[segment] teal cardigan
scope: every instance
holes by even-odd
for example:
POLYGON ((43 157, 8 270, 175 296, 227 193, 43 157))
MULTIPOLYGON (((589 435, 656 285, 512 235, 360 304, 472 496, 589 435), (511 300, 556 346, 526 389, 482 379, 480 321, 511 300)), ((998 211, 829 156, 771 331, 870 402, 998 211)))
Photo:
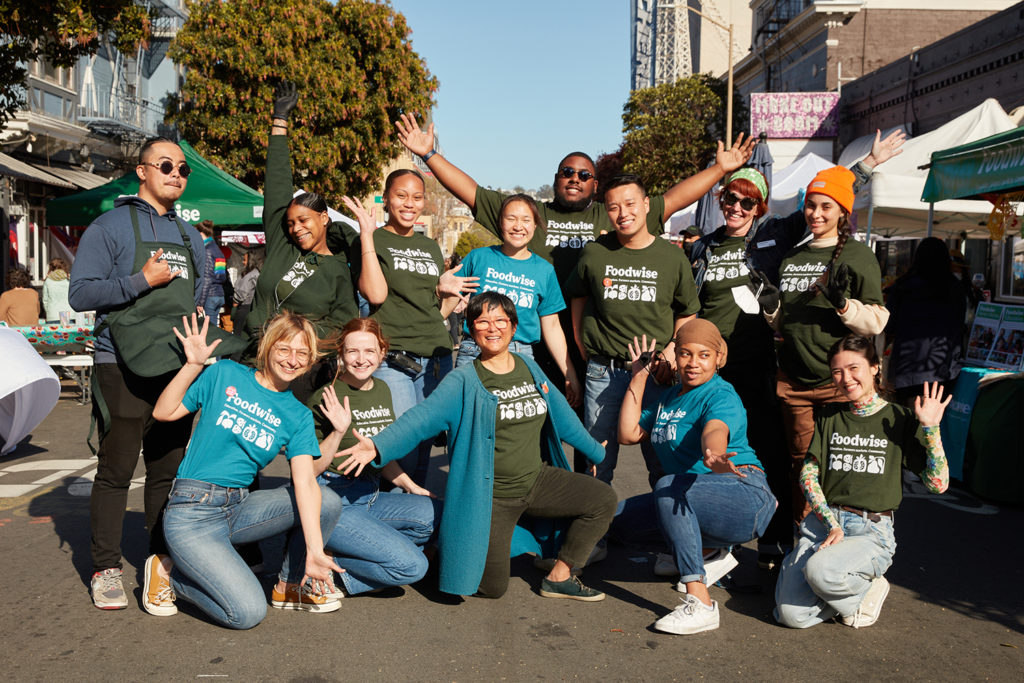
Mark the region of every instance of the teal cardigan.
MULTIPOLYGON (((448 594, 469 595, 476 593, 483 574, 488 545, 493 492, 495 430, 498 400, 480 382, 474 366, 470 364, 450 372, 428 398, 413 407, 372 439, 379 454, 373 465, 380 467, 407 454, 423 440, 446 430, 448 434, 450 465, 439 534, 440 589, 448 594)), ((517 361, 526 363, 541 395, 548 404, 547 418, 542 430, 542 458, 551 465, 570 470, 561 443, 563 439, 594 464, 604 460, 604 447, 589 435, 563 396, 551 387, 548 379, 533 360, 514 354, 517 361)), ((511 555, 541 551, 540 541, 517 527, 511 555)))

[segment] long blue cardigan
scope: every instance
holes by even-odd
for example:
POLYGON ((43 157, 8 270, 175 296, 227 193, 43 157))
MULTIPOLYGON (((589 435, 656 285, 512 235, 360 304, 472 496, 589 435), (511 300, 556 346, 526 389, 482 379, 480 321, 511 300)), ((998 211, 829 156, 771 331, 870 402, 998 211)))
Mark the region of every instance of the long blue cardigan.
MULTIPOLYGON (((483 575, 488 545, 493 492, 495 431, 498 400, 480 382, 474 366, 470 364, 450 372, 427 399, 410 409, 372 439, 379 454, 373 464, 379 467, 408 453, 425 438, 448 429, 450 465, 439 534, 440 569, 440 590, 461 596, 476 593, 483 575)), ((549 381, 534 360, 514 354, 516 361, 526 363, 549 410, 542 432, 542 457, 553 466, 571 469, 560 444, 563 439, 595 464, 604 459, 604 447, 589 435, 563 396, 550 388, 549 381)), ((513 542, 512 555, 541 549, 538 541, 517 529, 513 542)))

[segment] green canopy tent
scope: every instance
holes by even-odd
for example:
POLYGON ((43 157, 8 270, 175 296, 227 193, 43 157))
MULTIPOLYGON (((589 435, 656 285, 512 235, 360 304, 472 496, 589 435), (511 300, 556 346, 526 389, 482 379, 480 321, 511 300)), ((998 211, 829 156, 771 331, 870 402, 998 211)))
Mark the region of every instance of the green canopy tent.
MULTIPOLYGON (((180 144, 192 172, 188 179, 187 188, 176 206, 183 219, 193 223, 208 219, 219 225, 250 225, 262 223, 263 196, 202 157, 184 140, 180 144)), ((115 200, 120 196, 137 194, 139 184, 137 175, 133 172, 93 189, 47 201, 47 225, 87 225, 101 214, 113 208, 115 200)))
POLYGON ((929 171, 922 197, 922 201, 933 202, 945 199, 987 199, 986 194, 1024 191, 1024 126, 1007 131, 970 143, 932 153, 929 171))

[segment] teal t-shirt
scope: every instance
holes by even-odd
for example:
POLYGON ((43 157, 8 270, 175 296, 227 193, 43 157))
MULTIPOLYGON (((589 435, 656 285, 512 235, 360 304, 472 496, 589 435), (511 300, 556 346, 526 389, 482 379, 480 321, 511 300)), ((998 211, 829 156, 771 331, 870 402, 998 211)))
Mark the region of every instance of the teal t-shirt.
MULTIPOLYGON (((462 262, 463 267, 459 275, 480 277, 478 293, 492 291, 508 296, 515 305, 518 316, 518 326, 513 340, 531 345, 541 340, 540 317, 557 313, 566 307, 552 265, 535 254, 530 254, 527 259, 513 259, 502 253, 500 245, 473 249, 462 262)), ((468 326, 463 329, 469 335, 468 326)))
POLYGON ((503 498, 523 496, 530 491, 543 465, 541 457, 541 431, 547 416, 547 404, 538 391, 532 374, 525 363, 516 358, 512 372, 500 375, 489 371, 478 358, 473 362, 478 376, 485 389, 498 398, 497 418, 495 428, 493 497, 503 498))
POLYGON ((729 429, 728 452, 738 453, 730 460, 736 465, 753 465, 761 467, 761 463, 749 445, 746 436, 747 422, 746 411, 732 386, 716 374, 713 378, 686 393, 680 394, 680 386, 667 387, 655 403, 642 410, 639 425, 649 435, 654 450, 667 474, 707 474, 712 471, 703 464, 702 432, 707 422, 715 418, 725 423, 729 429))
MULTIPOLYGON (((349 398, 349 407, 351 411, 351 425, 341 440, 337 450, 341 451, 358 444, 352 429, 358 429, 360 434, 367 438, 373 437, 395 420, 390 389, 384 381, 378 378, 373 378, 371 387, 366 390, 356 389, 339 378, 332 383, 339 402, 343 403, 345 398, 349 398)), ((333 425, 320 409, 323 392, 326 387, 320 387, 307 401, 307 405, 312 412, 317 439, 322 440, 334 430, 333 425)), ((328 469, 337 474, 347 458, 338 457, 334 459, 328 469)), ((364 475, 377 475, 375 468, 368 467, 363 470, 364 475)))
POLYGON ((252 483, 257 473, 283 450, 288 460, 297 455, 311 455, 318 459, 319 453, 311 412, 288 391, 276 392, 262 386, 255 379, 256 370, 228 360, 221 360, 205 369, 185 393, 182 403, 190 412, 203 408, 185 456, 178 470, 177 477, 200 480, 226 487, 247 487, 252 483))
POLYGON ((623 247, 614 233, 601 237, 587 245, 576 269, 566 286, 566 295, 570 298, 586 297, 581 330, 583 344, 587 352, 624 360, 628 358, 628 346, 635 338, 646 334, 648 339, 655 338, 659 350, 671 341, 675 319, 698 313, 699 304, 690 265, 684 251, 657 237, 647 248, 635 249, 623 247))

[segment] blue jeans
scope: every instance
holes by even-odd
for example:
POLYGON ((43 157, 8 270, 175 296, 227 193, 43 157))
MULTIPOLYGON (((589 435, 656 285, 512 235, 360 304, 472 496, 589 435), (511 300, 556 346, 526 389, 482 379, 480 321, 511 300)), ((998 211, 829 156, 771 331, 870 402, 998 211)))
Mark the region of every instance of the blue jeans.
MULTIPOLYGON (((290 486, 250 492, 244 488, 227 488, 199 480, 176 479, 172 485, 164 518, 164 534, 174 566, 171 576, 171 584, 178 597, 196 605, 219 624, 236 629, 247 629, 256 626, 265 616, 267 607, 263 587, 233 546, 260 540, 288 531, 300 524, 294 489, 290 486)), ((321 532, 326 539, 335 526, 342 507, 341 500, 332 492, 321 486, 322 502, 320 516, 321 532)), ((304 567, 299 566, 295 575, 281 575, 281 579, 293 583, 301 579, 304 567)))
POLYGON ((612 534, 618 538, 656 543, 659 531, 671 547, 683 582, 706 581, 704 573, 703 548, 727 547, 747 542, 763 533, 774 513, 777 503, 768 486, 764 472, 750 467, 743 467, 745 478, 730 474, 689 474, 667 475, 658 480, 652 492, 632 497, 621 502, 612 526, 612 534))
MULTIPOLYGON (((478 346, 470 337, 462 341, 459 347, 455 365, 457 367, 462 367, 469 364, 479 356, 480 351, 478 346)), ((534 357, 532 345, 521 342, 512 341, 509 346, 509 350, 519 355, 528 357, 532 359, 534 357)))
POLYGON ((784 559, 776 586, 774 616, 779 623, 794 628, 807 628, 839 615, 845 617, 856 613, 873 579, 880 578, 891 565, 896 546, 892 518, 883 516, 879 522, 872 522, 855 513, 833 507, 844 533, 843 541, 819 550, 819 545, 828 535, 827 527, 811 512, 800 525, 800 536, 794 549, 784 559))
MULTIPOLYGON (((619 452, 618 431, 619 415, 623 399, 631 379, 630 370, 612 368, 598 364, 592 360, 587 362, 584 403, 584 425, 592 437, 599 442, 607 441, 604 460, 597 465, 597 478, 611 484, 619 452)), ((665 473, 650 441, 643 441, 641 445, 641 451, 649 474, 649 482, 652 487, 665 473)), ((649 377, 644 394, 643 407, 647 406, 657 399, 663 387, 649 377)))
MULTIPOLYGON (((380 492, 373 481, 349 479, 326 471, 319 480, 339 495, 344 504, 337 523, 326 542, 328 550, 334 554, 337 564, 346 570, 340 577, 348 594, 353 595, 384 587, 409 585, 421 579, 428 569, 428 562, 421 549, 433 535, 436 519, 440 519, 440 502, 427 497, 399 492, 380 492)), ((291 557, 298 559, 298 554, 290 553, 291 557)))
MULTIPOLYGON (((452 355, 448 353, 432 357, 424 357, 408 353, 407 356, 423 367, 420 372, 414 373, 398 366, 389 360, 381 364, 372 375, 386 383, 391 391, 394 414, 396 419, 408 410, 429 396, 444 377, 452 368, 452 355)), ((435 435, 431 435, 429 439, 422 442, 415 450, 398 460, 400 466, 420 487, 425 485, 429 464, 430 453, 435 435)))
POLYGON ((224 295, 219 296, 211 296, 206 299, 203 305, 205 316, 211 319, 211 323, 215 325, 219 325, 219 311, 224 306, 225 300, 224 295))

